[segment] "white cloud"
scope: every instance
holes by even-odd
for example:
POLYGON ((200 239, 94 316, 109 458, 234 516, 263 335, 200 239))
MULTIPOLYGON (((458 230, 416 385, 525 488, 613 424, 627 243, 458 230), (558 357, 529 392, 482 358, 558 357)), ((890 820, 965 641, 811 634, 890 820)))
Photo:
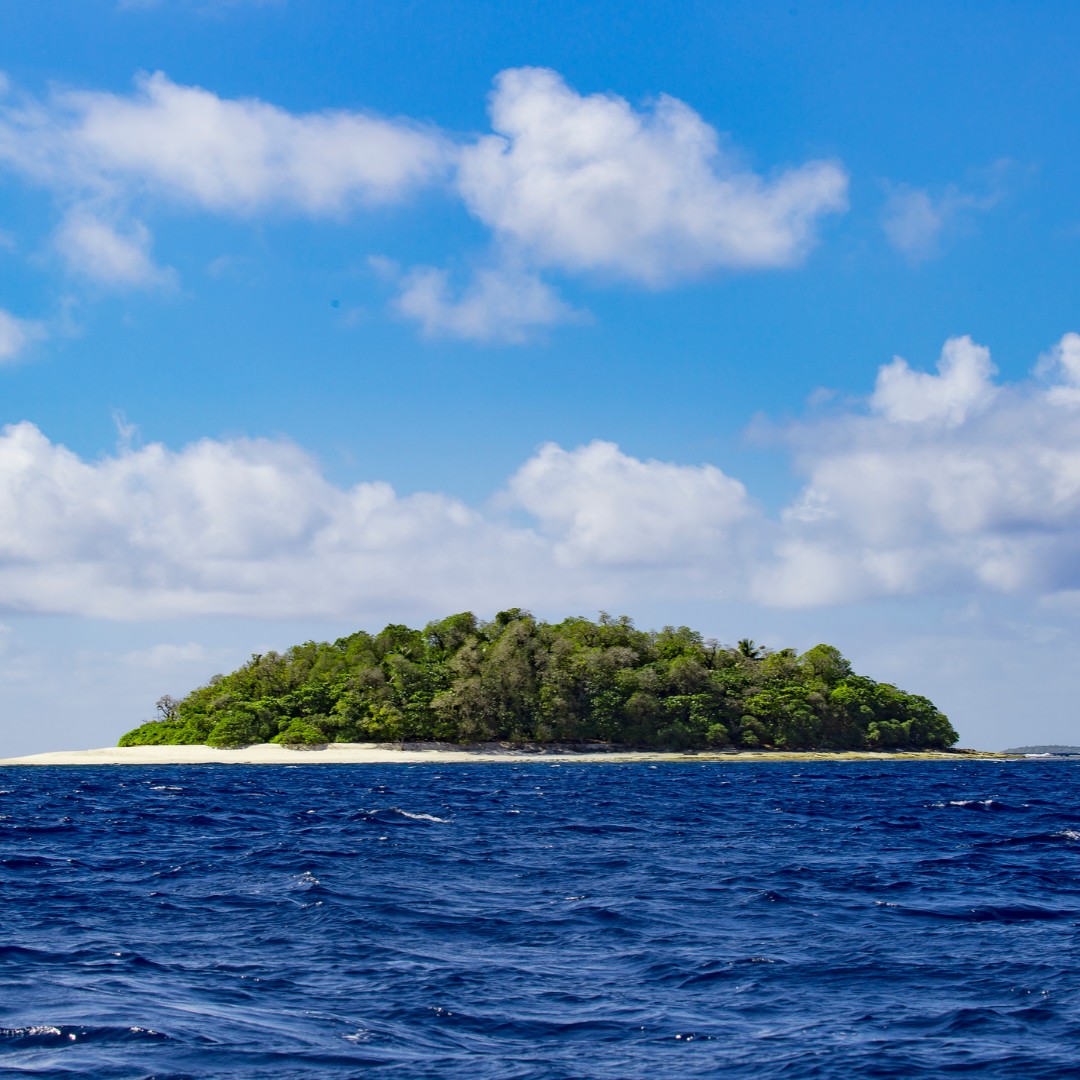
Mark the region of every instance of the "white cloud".
POLYGON ((882 368, 871 404, 878 415, 845 417, 802 426, 792 433, 799 466, 810 478, 799 498, 785 512, 774 563, 758 566, 756 596, 771 603, 796 606, 849 601, 871 596, 963 589, 1050 595, 1080 587, 1080 396, 1075 394, 1076 339, 1068 334, 1050 355, 1055 358, 1050 386, 1029 382, 1003 387, 990 384, 993 369, 988 352, 965 338, 951 340, 943 350, 939 376, 911 372, 900 360, 882 368))
POLYGON ((963 191, 954 185, 949 185, 939 192, 906 184, 890 184, 882 218, 882 226, 890 245, 914 263, 940 256, 945 238, 963 224, 972 214, 991 210, 1001 199, 1003 178, 1012 163, 1002 160, 987 171, 988 186, 984 194, 963 191))
POLYGON ((173 279, 171 272, 155 267, 149 258, 150 237, 146 226, 132 216, 132 206, 171 203, 224 214, 247 216, 278 209, 315 216, 341 216, 357 206, 383 205, 403 198, 448 171, 453 155, 449 142, 438 132, 406 120, 392 120, 344 110, 296 114, 256 99, 227 100, 199 87, 179 85, 160 73, 138 77, 133 94, 59 91, 42 101, 26 98, 0 103, 0 164, 53 191, 67 211, 55 241, 73 270, 111 285, 148 285, 173 279))
POLYGON ((210 653, 204 646, 196 642, 188 642, 183 644, 163 643, 130 651, 122 655, 119 659, 124 664, 142 669, 147 668, 163 671, 170 671, 189 665, 204 667, 210 658, 210 653))
POLYGON ((123 616, 219 611, 287 613, 295 603, 317 609, 334 604, 333 591, 356 599, 353 560, 368 588, 379 575, 378 561, 394 550, 408 560, 407 543, 428 526, 435 532, 469 519, 466 509, 433 495, 399 501, 385 484, 364 484, 346 492, 328 485, 309 458, 292 445, 266 442, 200 442, 174 454, 157 444, 90 464, 49 441, 30 424, 6 428, 0 442, 0 579, 6 601, 11 607, 123 616))
POLYGON ((536 517, 560 565, 590 565, 664 566, 720 563, 755 516, 743 485, 712 465, 685 466, 651 460, 645 462, 622 453, 613 442, 596 441, 570 452, 551 442, 543 447, 512 476, 508 489, 516 502, 536 517))
POLYGON ((506 520, 498 509, 481 513, 448 496, 428 492, 402 498, 378 480, 343 489, 328 483, 312 460, 292 444, 266 441, 200 442, 173 453, 155 444, 90 463, 50 441, 31 423, 7 427, 0 436, 0 593, 7 609, 127 618, 204 614, 359 617, 369 610, 499 606, 510 595, 524 602, 586 602, 625 591, 698 592, 702 562, 711 567, 731 546, 725 531, 740 529, 750 516, 742 487, 711 466, 690 467, 635 460, 600 442, 569 453, 546 446, 512 478, 503 502, 538 518, 540 529, 506 520), (648 568, 646 581, 634 568, 648 568))
POLYGON ((741 165, 732 152, 721 150, 719 134, 683 103, 663 95, 649 112, 640 112, 614 95, 581 96, 569 88, 557 73, 546 69, 523 68, 504 71, 497 77, 489 108, 495 133, 459 150, 456 183, 468 209, 495 233, 496 265, 477 271, 469 284, 456 296, 445 270, 421 265, 403 276, 395 311, 418 322, 425 334, 479 341, 524 342, 537 328, 583 319, 538 276, 537 269, 589 272, 661 286, 719 268, 749 269, 793 265, 811 246, 820 216, 846 208, 847 174, 833 162, 814 162, 766 180, 741 165))
POLYGON ((743 166, 730 151, 722 150, 718 133, 687 105, 665 94, 648 112, 635 111, 624 99, 611 95, 581 96, 567 86, 556 72, 537 67, 506 70, 497 77, 490 107, 494 133, 461 152, 457 185, 470 210, 502 239, 520 246, 539 264, 576 271, 595 271, 656 285, 723 267, 740 269, 787 266, 799 261, 812 243, 820 216, 846 209, 847 175, 836 162, 816 161, 765 179, 743 166))
POLYGON ((580 320, 582 316, 559 298, 550 287, 534 274, 519 269, 492 267, 479 269, 467 287, 457 297, 452 292, 447 272, 438 268, 421 266, 412 269, 400 278, 400 293, 394 303, 395 309, 403 316, 419 323, 424 334, 431 337, 451 337, 470 341, 522 343, 540 328, 580 320))
POLYGON ((325 217, 402 200, 424 186, 450 180, 470 212, 494 233, 489 263, 458 293, 444 271, 421 265, 408 274, 395 310, 418 322, 425 333, 475 340, 524 340, 533 329, 577 317, 539 275, 545 268, 662 286, 722 268, 742 270, 794 266, 813 245, 822 216, 846 209, 847 175, 838 163, 818 160, 764 177, 743 164, 715 130, 686 104, 665 95, 644 111, 611 94, 579 95, 547 69, 519 68, 498 75, 491 101, 492 134, 463 143, 428 125, 343 109, 299 114, 255 98, 227 99, 201 87, 180 85, 160 72, 138 76, 132 93, 58 90, 39 101, 24 95, 0 100, 0 166, 51 190, 68 215, 55 241, 75 270, 109 284, 159 283, 165 274, 149 260, 150 237, 142 221, 163 204, 244 218, 279 211, 325 217))
POLYGON ((987 351, 963 338, 948 342, 936 376, 886 365, 868 407, 796 426, 788 432, 797 467, 807 478, 802 492, 775 520, 763 516, 741 483, 713 466, 640 460, 601 440, 573 449, 546 444, 516 470, 492 505, 475 509, 444 493, 400 496, 378 479, 343 488, 328 482, 312 459, 291 443, 261 440, 202 441, 173 452, 155 443, 88 463, 24 422, 0 433, 0 593, 6 609, 127 618, 206 615, 359 619, 372 612, 498 608, 508 602, 578 608, 716 597, 793 608, 840 604, 884 596, 1009 594, 1069 605, 1080 595, 1080 398, 1077 389, 1077 337, 1067 334, 1040 365, 1041 379, 994 386, 987 351))
POLYGON ((67 216, 56 234, 55 243, 69 270, 109 286, 138 287, 165 286, 175 284, 176 278, 173 270, 156 266, 149 254, 151 239, 149 232, 141 223, 133 221, 126 224, 124 232, 86 211, 75 211, 67 216))
POLYGON ((32 342, 45 336, 44 327, 40 323, 19 318, 0 308, 0 364, 9 363, 18 359, 32 342))
POLYGON ((883 227, 890 244, 899 251, 916 261, 930 257, 939 252, 939 237, 951 213, 948 201, 933 199, 927 190, 904 186, 891 192, 887 201, 883 222, 883 227))
POLYGON ((256 99, 227 100, 201 88, 177 85, 158 72, 138 79, 134 96, 69 92, 59 102, 75 118, 69 134, 75 151, 97 170, 129 179, 212 209, 248 213, 276 204, 315 214, 339 213, 355 203, 383 203, 397 199, 415 187, 430 181, 446 164, 446 148, 440 137, 413 124, 344 111, 295 115, 256 99))
POLYGON ((1040 358, 1036 368, 1036 374, 1048 380, 1051 384, 1047 391, 1048 400, 1059 405, 1080 405, 1080 334, 1071 332, 1065 334, 1057 344, 1040 358))
POLYGON ((440 135, 414 124, 345 111, 295 114, 256 99, 227 100, 199 87, 177 85, 161 73, 139 76, 133 95, 99 92, 59 92, 43 103, 27 102, 0 110, 0 161, 58 189, 132 196, 143 192, 175 198, 215 211, 246 214, 277 206, 312 214, 339 214, 355 204, 379 204, 398 199, 417 186, 431 181, 447 164, 448 148, 440 135))
POLYGON ((976 344, 967 336, 948 340, 939 359, 937 375, 912 371, 904 359, 897 357, 879 370, 871 405, 891 421, 918 423, 937 422, 952 426, 962 423, 971 412, 984 408, 993 400, 996 390, 991 381, 997 370, 991 362, 989 350, 976 344))

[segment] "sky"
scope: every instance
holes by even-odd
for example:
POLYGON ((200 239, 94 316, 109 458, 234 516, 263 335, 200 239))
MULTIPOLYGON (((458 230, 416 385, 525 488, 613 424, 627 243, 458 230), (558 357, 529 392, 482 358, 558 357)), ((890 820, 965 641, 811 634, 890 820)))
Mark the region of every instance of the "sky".
POLYGON ((1074 75, 1080 8, 1064 2, 871 5, 849 2, 530 3, 314 0, 0 0, 0 756, 107 745, 151 715, 159 695, 180 696, 259 651, 461 612, 526 607, 542 618, 628 613, 643 629, 686 624, 726 643, 748 636, 773 648, 836 644, 860 672, 932 698, 972 748, 1078 742, 1080 586, 1080 83, 1074 75))

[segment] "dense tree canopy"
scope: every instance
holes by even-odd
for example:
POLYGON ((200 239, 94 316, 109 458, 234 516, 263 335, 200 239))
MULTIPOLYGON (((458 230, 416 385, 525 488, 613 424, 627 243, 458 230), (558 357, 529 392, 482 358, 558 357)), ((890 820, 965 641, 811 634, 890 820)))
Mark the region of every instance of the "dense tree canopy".
POLYGON ((217 676, 179 702, 165 695, 158 703, 158 717, 123 736, 119 745, 207 743, 221 748, 261 742, 316 744, 339 741, 560 742, 603 741, 633 746, 684 749, 714 747, 799 749, 946 748, 958 739, 947 718, 927 699, 856 674, 836 648, 821 644, 798 656, 791 648, 770 653, 746 638, 729 648, 686 627, 641 632, 627 617, 571 618, 553 625, 513 608, 484 623, 471 613, 453 615, 419 630, 392 624, 375 636, 361 631, 331 643, 306 642, 283 653, 258 654, 231 675, 217 676))

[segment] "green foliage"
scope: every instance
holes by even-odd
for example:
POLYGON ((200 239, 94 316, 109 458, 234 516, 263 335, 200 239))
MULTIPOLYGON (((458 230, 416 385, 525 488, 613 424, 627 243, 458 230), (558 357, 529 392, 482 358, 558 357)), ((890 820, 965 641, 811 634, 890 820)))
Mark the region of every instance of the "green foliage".
POLYGON ((958 737, 946 718, 926 699, 853 673, 847 660, 834 647, 820 644, 800 656, 790 649, 771 652, 746 639, 725 647, 684 626, 640 632, 627 617, 571 618, 555 625, 538 621, 527 611, 513 607, 486 623, 466 612, 431 623, 422 631, 392 624, 375 636, 361 631, 331 643, 306 642, 285 652, 254 655, 237 672, 214 678, 179 702, 166 695, 157 701, 158 716, 123 736, 120 745, 205 743, 224 748, 270 741, 299 746, 346 741, 388 742, 405 740, 550 742, 599 740, 643 747, 829 749, 949 747, 958 737))
POLYGON ((151 720, 122 736, 118 743, 120 747, 146 745, 177 745, 204 741, 201 739, 192 739, 185 737, 190 733, 183 725, 157 720, 151 720))
POLYGON ((248 710, 238 708, 224 711, 208 734, 206 741, 208 745, 221 748, 242 747, 262 740, 252 715, 248 710))
MULTIPOLYGON (((270 741, 290 746, 315 746, 324 744, 328 741, 324 732, 325 723, 319 726, 307 719, 293 719, 287 727, 270 741)), ((320 718, 325 722, 326 718, 320 718)))

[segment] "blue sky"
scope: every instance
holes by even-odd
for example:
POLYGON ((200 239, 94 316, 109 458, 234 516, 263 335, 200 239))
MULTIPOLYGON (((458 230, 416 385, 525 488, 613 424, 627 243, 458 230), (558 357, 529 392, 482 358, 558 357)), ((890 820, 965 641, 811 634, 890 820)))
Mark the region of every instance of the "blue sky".
POLYGON ((1074 5, 785 3, 373 4, 287 0, 89 0, 0 5, 0 665, 0 754, 108 743, 149 714, 160 693, 181 694, 261 649, 460 610, 527 606, 545 617, 625 611, 646 627, 686 622, 727 642, 748 635, 773 646, 836 643, 865 673, 932 696, 971 746, 1075 740, 1076 622, 1080 604, 1080 329, 1077 307, 1080 13, 1074 5))

